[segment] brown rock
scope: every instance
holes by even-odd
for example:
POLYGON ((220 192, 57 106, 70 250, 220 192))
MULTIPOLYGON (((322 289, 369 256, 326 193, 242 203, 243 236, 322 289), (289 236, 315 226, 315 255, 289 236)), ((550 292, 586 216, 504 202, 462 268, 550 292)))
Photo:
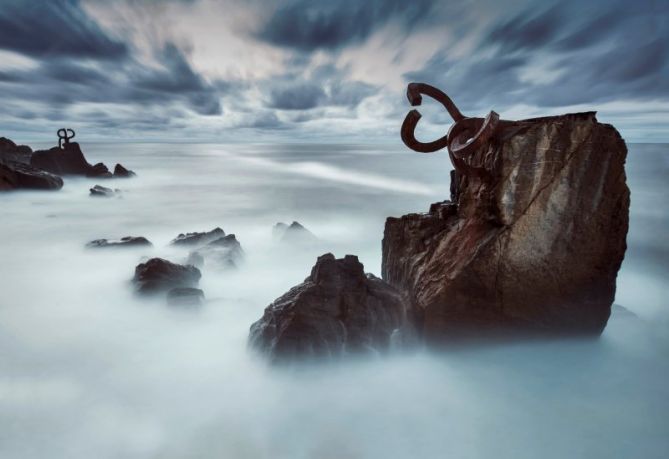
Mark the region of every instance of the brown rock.
POLYGON ((405 307, 398 292, 386 283, 370 274, 365 275, 362 265, 355 256, 349 255, 342 259, 337 259, 329 253, 319 257, 308 278, 301 284, 293 288, 266 308, 263 317, 250 327, 250 345, 266 353, 273 361, 300 357, 339 357, 345 353, 367 351, 386 351, 389 347, 393 333, 405 325, 405 307))
POLYGON ((629 191, 626 184, 624 166, 627 150, 624 142, 613 126, 598 123, 593 112, 501 123, 494 142, 473 154, 472 164, 485 167, 489 174, 480 176, 452 176, 451 191, 454 200, 433 204, 428 213, 387 219, 384 236, 382 271, 384 280, 404 292, 413 309, 417 323, 429 342, 440 342, 508 332, 599 334, 607 323, 615 293, 617 273, 625 254, 628 225, 629 191))

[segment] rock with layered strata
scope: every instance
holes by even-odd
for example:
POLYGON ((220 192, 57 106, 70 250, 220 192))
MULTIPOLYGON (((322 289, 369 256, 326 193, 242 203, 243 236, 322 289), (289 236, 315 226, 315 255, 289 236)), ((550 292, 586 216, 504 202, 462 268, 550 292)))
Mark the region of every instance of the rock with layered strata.
POLYGON ((597 122, 594 112, 501 123, 493 142, 473 154, 471 164, 484 168, 487 173, 468 176, 452 175, 451 200, 433 204, 428 212, 387 219, 383 243, 382 272, 384 280, 403 292, 421 331, 428 342, 441 343, 500 334, 600 334, 608 321, 616 289, 616 277, 625 253, 630 196, 624 168, 627 151, 624 141, 613 126, 597 122))

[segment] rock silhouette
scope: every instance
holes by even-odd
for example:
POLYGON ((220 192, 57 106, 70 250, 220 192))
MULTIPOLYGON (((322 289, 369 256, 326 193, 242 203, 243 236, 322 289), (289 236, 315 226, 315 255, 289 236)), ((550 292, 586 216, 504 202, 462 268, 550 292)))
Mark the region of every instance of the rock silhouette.
POLYGON ((384 280, 403 292, 412 309, 414 320, 428 342, 441 343, 467 338, 522 332, 533 334, 600 334, 607 323, 615 293, 617 273, 625 253, 630 198, 624 168, 627 150, 624 142, 613 126, 598 123, 593 112, 502 123, 493 142, 475 152, 469 161, 488 172, 478 175, 452 175, 451 200, 433 204, 428 213, 387 218, 383 242, 382 272, 384 280))

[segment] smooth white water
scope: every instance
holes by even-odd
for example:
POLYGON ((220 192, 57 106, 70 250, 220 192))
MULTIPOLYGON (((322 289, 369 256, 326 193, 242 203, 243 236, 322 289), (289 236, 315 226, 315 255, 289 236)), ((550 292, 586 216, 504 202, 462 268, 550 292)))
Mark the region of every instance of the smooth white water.
POLYGON ((448 155, 417 155, 397 146, 269 145, 81 144, 90 162, 121 163, 139 173, 136 179, 105 181, 69 178, 61 192, 21 192, 0 194, 0 457, 5 458, 532 458, 665 458, 669 453, 669 306, 666 293, 669 253, 669 145, 630 145, 627 179, 633 194, 627 258, 619 275, 617 302, 637 315, 614 313, 601 340, 520 343, 439 354, 419 350, 391 356, 296 368, 272 368, 245 346, 249 327, 272 300, 306 277, 317 256, 329 250, 339 257, 357 253, 368 271, 379 274, 384 217, 426 210, 430 203, 448 198, 448 155), (246 262, 237 273, 204 268, 201 284, 208 301, 199 311, 170 308, 161 301, 134 298, 129 281, 141 256, 160 256, 180 262, 188 253, 166 246, 180 232, 209 230, 217 226, 236 234, 246 253, 246 262), (319 248, 282 247, 272 240, 273 223, 298 220, 323 240, 319 248), (84 250, 87 240, 142 235, 154 242, 154 249, 84 250), (96 183, 123 189, 122 198, 90 198, 87 189, 96 183))

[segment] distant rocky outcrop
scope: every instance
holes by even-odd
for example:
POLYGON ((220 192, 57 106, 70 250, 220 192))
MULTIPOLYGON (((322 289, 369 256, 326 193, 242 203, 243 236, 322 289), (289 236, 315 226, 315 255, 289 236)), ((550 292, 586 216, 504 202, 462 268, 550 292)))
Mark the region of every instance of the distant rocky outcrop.
POLYGON ((617 273, 625 254, 630 196, 624 169, 627 150, 624 142, 613 126, 598 123, 594 113, 580 113, 514 122, 501 122, 492 142, 473 153, 469 161, 480 173, 462 176, 452 174, 452 200, 433 204, 429 212, 387 219, 384 233, 382 271, 384 280, 403 292, 418 325, 428 342, 438 343, 510 332, 517 336, 518 332, 546 334, 599 334, 607 323, 615 293, 617 273))
POLYGON ((31 165, 55 174, 62 175, 87 175, 92 170, 93 166, 87 162, 82 152, 78 143, 73 142, 65 145, 63 149, 58 147, 54 147, 48 150, 39 150, 34 152, 31 158, 31 165))
POLYGON ((406 325, 405 316, 406 308, 399 292, 378 278, 364 272, 363 265, 351 254, 339 260, 329 253, 319 257, 309 276, 301 283, 276 300, 266 308, 263 317, 250 327, 250 345, 266 354, 273 360, 310 357, 338 357, 347 353, 376 352, 389 350, 391 337, 406 325))
POLYGON ((274 225, 272 232, 274 239, 279 241, 291 243, 310 243, 317 242, 318 238, 313 233, 307 229, 297 221, 293 221, 290 225, 280 222, 274 225))
POLYGON ((116 178, 130 178, 136 176, 136 173, 131 170, 126 169, 125 167, 120 164, 116 164, 115 169, 114 167, 113 177, 116 178))
POLYGON ((113 189, 96 184, 94 187, 90 188, 90 196, 97 197, 112 197, 120 193, 120 189, 113 189))
POLYGON ((196 287, 201 277, 200 271, 195 267, 189 265, 185 266, 173 263, 161 258, 153 258, 136 266, 133 282, 138 293, 145 294, 153 294, 167 291, 176 288, 192 288, 196 287))
POLYGON ((225 236, 225 232, 220 228, 218 227, 208 232, 199 232, 181 233, 169 243, 172 245, 177 246, 197 246, 206 244, 214 240, 225 236))
POLYGON ((193 263, 201 267, 205 264, 224 269, 233 268, 237 268, 244 257, 244 253, 241 245, 234 234, 230 234, 211 241, 195 250, 189 254, 189 260, 195 262, 193 263))
POLYGON ((114 248, 137 247, 143 247, 152 246, 152 243, 144 237, 140 237, 127 236, 119 239, 96 239, 86 244, 86 248, 114 248))
POLYGON ((115 174, 112 174, 104 163, 98 163, 91 165, 86 159, 77 141, 63 144, 62 148, 56 147, 46 150, 38 150, 33 153, 30 162, 33 167, 39 168, 58 175, 78 175, 97 178, 128 177, 130 172, 118 163, 115 169, 115 174))

